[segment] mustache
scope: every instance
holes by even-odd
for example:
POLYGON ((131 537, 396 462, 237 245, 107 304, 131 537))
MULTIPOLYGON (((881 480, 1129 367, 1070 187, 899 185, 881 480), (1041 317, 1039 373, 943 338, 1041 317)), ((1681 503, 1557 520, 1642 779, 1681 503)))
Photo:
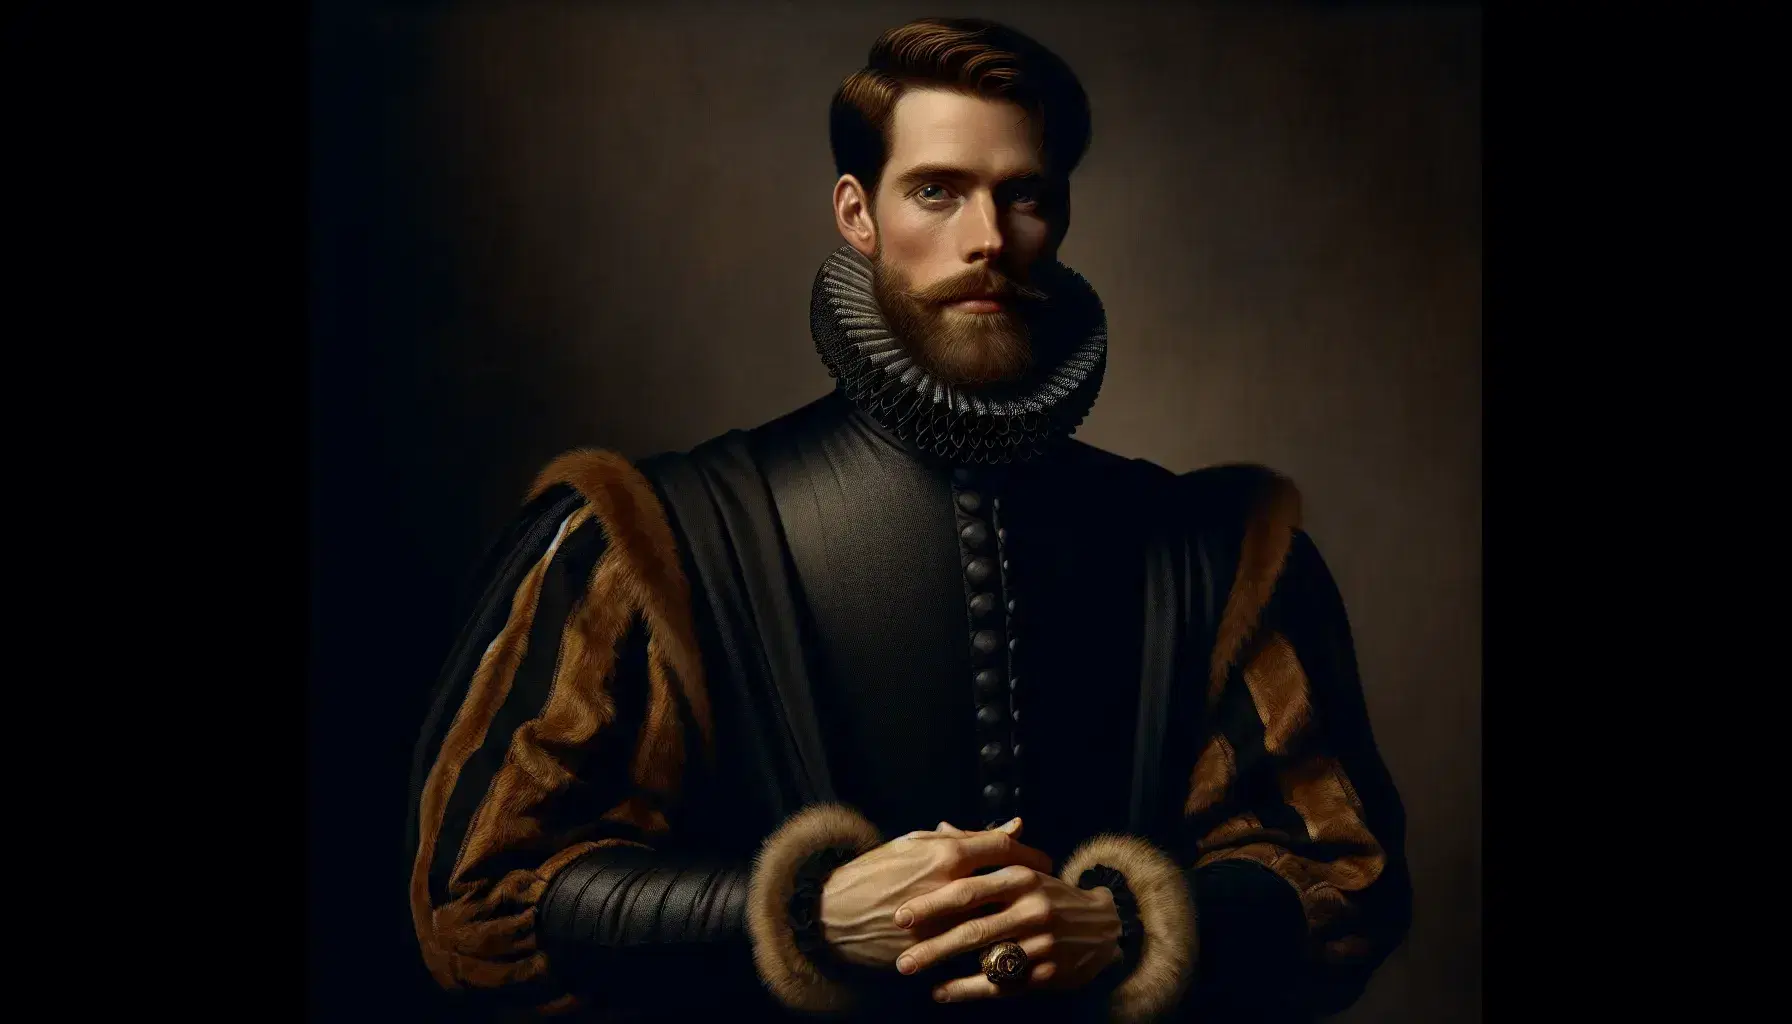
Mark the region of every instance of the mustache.
POLYGON ((942 304, 982 297, 1038 302, 1046 301, 1050 297, 1047 291, 1034 284, 1022 283, 991 267, 983 266, 910 293, 915 300, 928 303, 942 304))

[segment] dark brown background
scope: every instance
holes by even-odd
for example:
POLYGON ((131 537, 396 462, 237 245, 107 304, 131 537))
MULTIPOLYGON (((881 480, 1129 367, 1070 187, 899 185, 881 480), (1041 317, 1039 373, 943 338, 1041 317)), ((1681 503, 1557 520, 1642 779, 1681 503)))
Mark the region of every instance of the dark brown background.
MULTIPOLYGON (((808 286, 832 246, 825 102, 881 29, 930 11, 897 4, 785 3, 404 5, 318 9, 313 32, 313 589, 310 950, 312 1012, 326 1017, 415 997, 421 978, 404 908, 402 826, 407 758, 433 673, 458 624, 457 587, 543 461, 574 444, 602 445, 640 456, 760 422, 820 394, 829 384, 806 335, 808 286)), ((1481 375, 1481 16, 1478 10, 1033 4, 970 4, 951 12, 1005 19, 1060 52, 1081 75, 1095 108, 1094 145, 1074 180, 1075 220, 1062 255, 1102 292, 1114 340, 1107 385, 1080 437, 1179 471, 1221 461, 1262 461, 1294 477, 1349 605, 1378 740, 1407 803, 1417 910, 1412 932, 1347 1021, 1480 1021, 1481 375)))

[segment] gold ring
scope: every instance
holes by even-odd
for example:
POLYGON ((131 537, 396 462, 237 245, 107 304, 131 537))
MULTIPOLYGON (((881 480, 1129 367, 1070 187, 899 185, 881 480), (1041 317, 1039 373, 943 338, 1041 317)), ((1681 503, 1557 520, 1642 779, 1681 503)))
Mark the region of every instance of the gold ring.
POLYGON ((990 946, 982 956, 981 965, 984 975, 997 986, 1011 984, 1026 978, 1030 969, 1030 958, 1023 948, 1015 941, 1003 941, 990 946))

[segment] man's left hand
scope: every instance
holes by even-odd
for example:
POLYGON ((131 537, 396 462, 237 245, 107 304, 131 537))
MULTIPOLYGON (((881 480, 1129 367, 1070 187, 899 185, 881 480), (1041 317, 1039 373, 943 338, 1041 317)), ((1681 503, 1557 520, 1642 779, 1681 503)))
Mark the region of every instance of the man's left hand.
POLYGON ((990 873, 959 879, 898 907, 895 924, 913 931, 941 925, 992 904, 999 908, 983 916, 972 917, 902 952, 897 959, 898 970, 908 975, 963 953, 979 953, 993 943, 1011 940, 1023 947, 1032 963, 1029 977, 1000 987, 980 974, 955 979, 934 988, 935 1000, 947 1002, 1012 995, 1026 990, 1079 988, 1122 956, 1118 941, 1122 929, 1111 892, 1105 887, 1083 890, 1031 868, 1013 864, 990 873))

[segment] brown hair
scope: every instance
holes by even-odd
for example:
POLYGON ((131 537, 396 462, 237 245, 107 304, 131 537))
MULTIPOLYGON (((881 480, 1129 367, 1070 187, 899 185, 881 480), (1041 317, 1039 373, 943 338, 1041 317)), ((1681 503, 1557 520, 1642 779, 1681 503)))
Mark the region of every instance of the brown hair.
POLYGON ((919 19, 883 33, 871 47, 866 67, 847 78, 833 97, 830 112, 830 140, 838 175, 854 175, 873 196, 888 155, 890 118, 898 99, 910 87, 942 87, 1020 105, 1040 124, 1046 171, 1061 182, 1067 179, 1087 148, 1092 130, 1088 98, 1076 76, 1062 59, 1019 31, 984 19, 919 19))

